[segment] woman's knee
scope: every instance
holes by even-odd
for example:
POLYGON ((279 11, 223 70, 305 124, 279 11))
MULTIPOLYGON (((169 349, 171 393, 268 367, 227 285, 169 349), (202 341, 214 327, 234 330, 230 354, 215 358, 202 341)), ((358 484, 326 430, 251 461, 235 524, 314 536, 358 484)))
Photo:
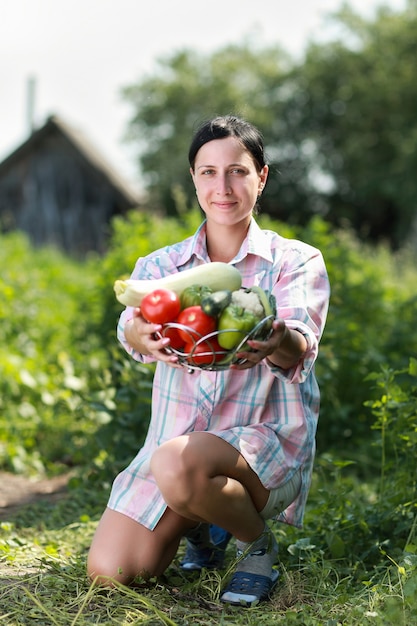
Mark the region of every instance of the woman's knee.
MULTIPOLYGON (((216 467, 219 463, 219 450, 214 446, 226 446, 229 451, 234 449, 217 437, 207 433, 201 433, 197 432, 179 436, 162 444, 154 452, 151 459, 151 470, 154 476, 158 478, 177 480, 179 475, 192 476, 200 474, 212 475, 216 467)), ((236 457, 238 453, 234 451, 236 457)))
POLYGON ((170 488, 174 488, 185 481, 193 474, 195 468, 195 464, 188 448, 188 441, 186 437, 182 436, 164 443, 153 453, 150 466, 152 473, 160 487, 170 488))
POLYGON ((87 560, 87 574, 91 580, 96 585, 106 587, 112 587, 117 583, 128 585, 132 582, 134 575, 128 573, 126 568, 121 562, 117 562, 111 555, 95 550, 91 547, 87 560))
MULTIPOLYGON (((141 544, 145 544, 143 535, 149 531, 133 520, 122 514, 110 509, 106 509, 99 523, 90 548, 87 560, 87 572, 92 581, 102 586, 113 586, 115 582, 129 585, 137 575, 145 578, 148 574, 147 568, 141 556, 141 544)), ((150 571, 149 576, 154 575, 150 571)))
POLYGON ((150 578, 152 574, 144 570, 140 570, 139 564, 134 562, 131 554, 104 545, 93 540, 87 559, 87 574, 93 583, 98 586, 111 587, 118 583, 126 585, 130 585, 136 577, 150 578))
POLYGON ((112 586, 116 583, 121 583, 127 585, 134 583, 135 579, 147 580, 152 577, 162 575, 176 554, 180 540, 186 530, 190 527, 189 523, 167 509, 155 529, 151 530, 132 519, 116 511, 106 509, 100 521, 91 545, 87 560, 87 573, 95 584, 105 586, 112 586))
POLYGON ((151 471, 166 502, 175 511, 186 516, 188 510, 188 506, 206 485, 207 476, 201 462, 201 458, 191 439, 185 435, 162 444, 154 453, 151 460, 151 471))

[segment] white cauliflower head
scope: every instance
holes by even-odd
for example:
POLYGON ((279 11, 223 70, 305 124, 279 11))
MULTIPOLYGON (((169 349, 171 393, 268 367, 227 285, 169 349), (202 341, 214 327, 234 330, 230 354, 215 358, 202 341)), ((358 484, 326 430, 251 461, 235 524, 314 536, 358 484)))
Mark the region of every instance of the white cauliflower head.
POLYGON ((258 296, 255 292, 248 291, 248 292, 242 289, 241 290, 233 291, 232 294, 231 303, 241 307, 246 310, 251 312, 260 319, 263 319, 265 312, 263 307, 258 296))

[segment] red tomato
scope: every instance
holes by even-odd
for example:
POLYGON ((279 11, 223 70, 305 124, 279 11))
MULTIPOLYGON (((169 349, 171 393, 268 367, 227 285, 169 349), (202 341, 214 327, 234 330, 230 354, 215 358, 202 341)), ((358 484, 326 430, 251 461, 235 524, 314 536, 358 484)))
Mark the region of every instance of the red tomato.
POLYGON ((187 343, 184 348, 185 357, 189 363, 198 366, 204 364, 213 364, 225 357, 225 350, 220 346, 215 338, 211 338, 210 340, 196 344, 192 343, 187 343))
POLYGON ((179 334, 179 330, 175 327, 170 327, 162 329, 162 336, 170 338, 170 343, 168 347, 178 350, 184 346, 184 341, 179 334))
POLYGON ((199 305, 184 308, 178 316, 176 322, 185 326, 191 330, 188 331, 184 329, 179 329, 179 334, 185 343, 190 343, 193 339, 197 340, 201 337, 206 335, 216 330, 216 319, 206 314, 199 305))
POLYGON ((180 298, 174 291, 160 288, 155 290, 143 297, 140 307, 141 312, 143 316, 148 322, 162 324, 174 321, 181 309, 180 298))

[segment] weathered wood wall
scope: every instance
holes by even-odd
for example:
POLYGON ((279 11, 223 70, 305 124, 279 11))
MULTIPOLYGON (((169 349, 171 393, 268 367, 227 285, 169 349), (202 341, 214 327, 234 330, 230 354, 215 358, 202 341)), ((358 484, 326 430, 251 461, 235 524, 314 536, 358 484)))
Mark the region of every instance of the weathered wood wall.
POLYGON ((108 240, 109 226, 112 217, 125 212, 132 206, 114 186, 104 172, 92 166, 88 160, 66 136, 58 131, 43 135, 41 141, 34 142, 30 149, 22 150, 0 167, 0 226, 3 230, 20 229, 27 233, 35 245, 51 244, 73 255, 82 256, 90 251, 105 252, 108 240))

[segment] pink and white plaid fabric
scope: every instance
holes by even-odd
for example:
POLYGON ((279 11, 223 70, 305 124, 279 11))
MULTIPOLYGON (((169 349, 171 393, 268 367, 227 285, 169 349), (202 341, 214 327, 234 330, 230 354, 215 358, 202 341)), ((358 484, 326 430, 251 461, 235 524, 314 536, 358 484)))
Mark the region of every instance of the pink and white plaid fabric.
MULTIPOLYGON (((241 273, 244 287, 259 285, 276 296, 278 317, 284 319, 289 327, 299 330, 307 339, 308 350, 303 360, 290 370, 282 370, 263 362, 248 370, 211 372, 205 371, 190 373, 185 370, 172 368, 162 363, 157 364, 154 380, 151 419, 147 436, 143 446, 127 468, 115 478, 108 507, 127 515, 149 528, 154 528, 164 512, 166 505, 150 473, 149 464, 153 451, 166 440, 194 431, 209 432, 227 441, 241 453, 266 487, 273 488, 283 485, 301 468, 302 485, 299 497, 276 519, 301 528, 312 473, 320 396, 314 372, 314 365, 327 314, 330 289, 324 261, 320 251, 300 241, 287 239, 271 231, 261 230, 253 218, 248 234, 236 258, 231 261, 241 273)), ((166 247, 138 260, 132 275, 135 279, 154 279, 209 262, 205 242, 205 222, 194 235, 182 242, 166 247)), ((124 336, 124 325, 132 316, 133 308, 127 307, 120 317, 117 331, 120 342, 134 359, 147 363, 151 360, 129 348, 124 336)))

